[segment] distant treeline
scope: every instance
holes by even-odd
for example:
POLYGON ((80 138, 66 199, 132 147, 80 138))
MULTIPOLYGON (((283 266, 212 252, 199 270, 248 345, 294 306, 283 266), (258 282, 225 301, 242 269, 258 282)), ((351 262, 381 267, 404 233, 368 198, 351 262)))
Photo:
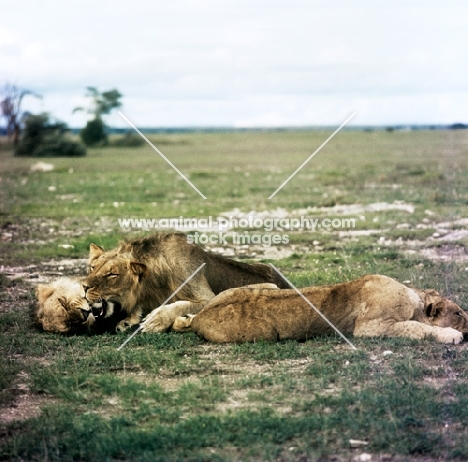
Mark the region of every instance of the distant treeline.
MULTIPOLYGON (((284 127, 272 128, 268 127, 248 128, 218 127, 167 127, 163 128, 147 127, 139 128, 140 131, 147 134, 195 133, 199 132, 204 133, 241 132, 275 132, 294 131, 301 130, 305 131, 310 130, 335 130, 336 126, 307 126, 305 127, 284 127)), ((409 130, 413 131, 430 130, 447 130, 468 129, 468 124, 458 123, 447 125, 440 124, 434 125, 405 125, 383 126, 349 126, 344 128, 344 130, 355 131, 364 131, 368 132, 377 131, 405 131, 409 130)), ((107 134, 124 134, 130 131, 128 128, 117 128, 107 127, 107 134)), ((71 128, 70 131, 74 134, 79 134, 81 128, 71 128)), ((5 127, 0 127, 0 135, 5 136, 7 133, 5 127)))
MULTIPOLYGON (((263 127, 245 128, 223 127, 164 127, 160 128, 154 127, 138 127, 142 133, 151 134, 191 133, 195 133, 199 132, 204 133, 241 132, 277 132, 317 130, 335 130, 336 126, 302 126, 297 127, 263 127)), ((468 124, 458 123, 447 125, 440 124, 434 125, 405 125, 383 126, 347 126, 343 130, 356 131, 401 131, 412 130, 416 131, 421 130, 445 130, 468 129, 468 124)), ((127 128, 116 128, 108 127, 107 132, 110 134, 123 134, 131 130, 127 128)), ((78 133, 80 129, 71 129, 73 133, 78 133)))

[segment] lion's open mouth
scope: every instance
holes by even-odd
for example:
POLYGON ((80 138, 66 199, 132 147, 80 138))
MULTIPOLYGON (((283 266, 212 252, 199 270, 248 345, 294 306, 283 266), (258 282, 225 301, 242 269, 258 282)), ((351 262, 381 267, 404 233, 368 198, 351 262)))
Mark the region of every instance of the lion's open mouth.
POLYGON ((106 317, 106 315, 108 308, 108 304, 106 300, 102 299, 100 302, 92 304, 91 309, 94 316, 96 318, 106 317))
POLYGON ((119 303, 114 302, 103 299, 100 302, 94 303, 91 305, 92 312, 95 318, 108 318, 114 315, 115 312, 120 310, 121 307, 119 303))

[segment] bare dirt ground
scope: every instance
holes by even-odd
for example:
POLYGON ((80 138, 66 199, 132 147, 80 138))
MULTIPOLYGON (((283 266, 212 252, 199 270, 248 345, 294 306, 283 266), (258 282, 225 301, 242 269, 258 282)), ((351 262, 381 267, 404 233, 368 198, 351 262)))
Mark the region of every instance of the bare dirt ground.
POLYGON ((39 416, 41 411, 41 407, 51 401, 49 398, 31 393, 28 385, 29 379, 28 375, 24 371, 18 374, 17 379, 10 389, 15 395, 14 400, 10 403, 0 407, 0 428, 16 421, 23 421, 39 416))

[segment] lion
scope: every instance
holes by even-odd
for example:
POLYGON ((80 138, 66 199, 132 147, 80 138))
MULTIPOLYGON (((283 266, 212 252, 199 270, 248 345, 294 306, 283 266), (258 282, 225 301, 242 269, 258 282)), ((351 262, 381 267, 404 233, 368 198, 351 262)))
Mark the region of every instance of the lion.
MULTIPOLYGON (((341 333, 351 333, 357 337, 406 337, 414 339, 433 337, 439 342, 457 344, 463 340, 463 333, 468 332, 468 315, 455 303, 441 296, 434 290, 422 290, 409 288, 391 278, 380 275, 367 275, 355 280, 334 285, 303 288, 299 290, 341 333)), ((179 332, 193 331, 209 341, 219 343, 231 342, 235 343, 250 342, 261 340, 272 341, 287 339, 305 340, 315 335, 333 333, 333 329, 320 316, 295 290, 282 290, 250 287, 227 290, 216 297, 198 314, 178 317, 171 328, 179 332)), ((143 331, 152 332, 151 313, 143 323, 143 331)))
MULTIPOLYGON (((39 284, 36 289, 36 293, 37 303, 32 305, 31 316, 34 326, 46 332, 67 334, 102 333, 109 330, 109 326, 116 323, 120 319, 117 314, 115 319, 109 318, 104 319, 102 309, 93 309, 88 303, 85 297, 84 289, 81 280, 66 277, 62 277, 47 285, 39 284)), ((111 304, 109 312, 114 308, 111 304)))
POLYGON ((204 251, 200 246, 187 242, 187 236, 182 233, 160 233, 154 235, 122 243, 115 249, 106 252, 100 247, 94 244, 90 244, 89 265, 89 273, 83 282, 88 303, 95 309, 104 309, 103 317, 109 316, 108 309, 109 304, 117 304, 126 316, 116 326, 116 331, 123 331, 140 323, 141 318, 157 308, 153 314, 152 331, 162 332, 170 328, 176 318, 190 313, 195 315, 215 296, 226 289, 259 283, 274 283, 281 287, 289 287, 268 264, 257 263, 247 264, 204 251), (190 281, 186 282, 202 263, 206 264, 190 281), (172 302, 161 307, 166 300, 172 302), (180 289, 174 297, 170 296, 180 289))
POLYGON ((56 280, 48 285, 41 284, 36 287, 36 295, 38 302, 33 308, 32 317, 35 324, 46 332, 67 333, 74 333, 81 330, 85 330, 94 320, 94 316, 87 302, 82 284, 77 280, 63 277, 56 280))

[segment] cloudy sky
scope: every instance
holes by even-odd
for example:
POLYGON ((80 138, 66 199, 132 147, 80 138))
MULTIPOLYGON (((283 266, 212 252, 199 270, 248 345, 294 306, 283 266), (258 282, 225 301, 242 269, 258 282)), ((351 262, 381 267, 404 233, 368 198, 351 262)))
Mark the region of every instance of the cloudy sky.
MULTIPOLYGON (((0 86, 8 81, 41 93, 43 100, 26 99, 24 108, 33 111, 46 111, 74 126, 83 125, 85 115, 71 114, 73 107, 85 104, 85 86, 95 86, 102 90, 117 88, 124 95, 122 112, 139 127, 227 126, 243 127, 276 126, 338 125, 356 110, 353 125, 426 124, 468 122, 468 2, 464 0, 323 0, 185 0, 161 1, 18 0, 0 3, 0 86)), ((112 126, 127 126, 117 113, 107 120, 112 126)))

